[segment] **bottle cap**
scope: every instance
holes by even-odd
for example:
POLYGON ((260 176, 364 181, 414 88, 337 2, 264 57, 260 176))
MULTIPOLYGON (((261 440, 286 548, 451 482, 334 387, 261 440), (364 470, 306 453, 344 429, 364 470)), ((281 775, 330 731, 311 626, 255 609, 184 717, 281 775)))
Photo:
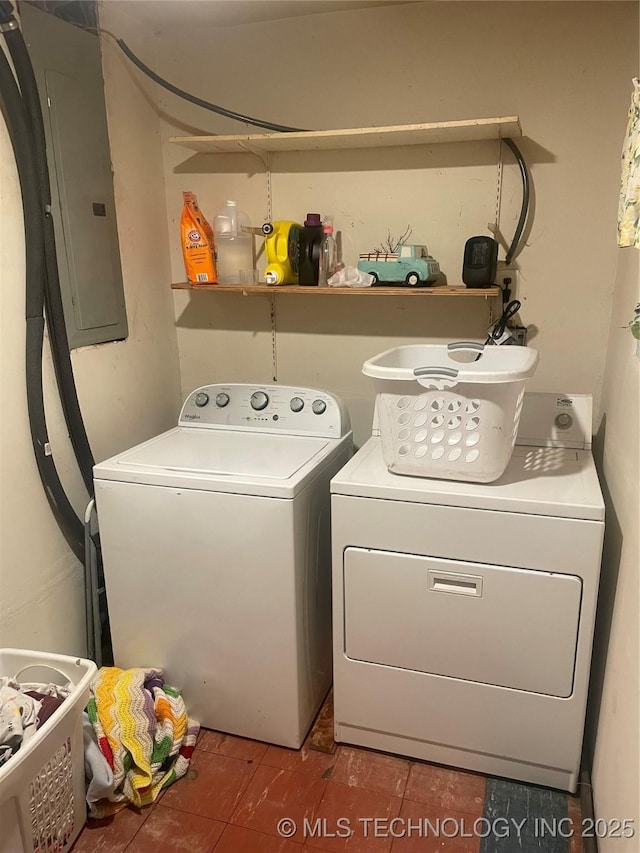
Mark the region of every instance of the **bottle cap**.
POLYGON ((321 226, 322 222, 321 215, 317 213, 308 213, 304 225, 305 227, 312 226, 321 226))

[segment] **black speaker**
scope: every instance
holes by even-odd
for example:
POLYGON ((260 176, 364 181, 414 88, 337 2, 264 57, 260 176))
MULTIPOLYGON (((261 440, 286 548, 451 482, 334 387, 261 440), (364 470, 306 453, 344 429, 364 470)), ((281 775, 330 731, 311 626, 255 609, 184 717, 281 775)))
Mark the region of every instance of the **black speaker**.
POLYGON ((467 287, 473 288, 485 287, 495 284, 497 266, 498 244, 493 238, 486 236, 476 236, 469 239, 465 244, 462 275, 462 280, 467 287))

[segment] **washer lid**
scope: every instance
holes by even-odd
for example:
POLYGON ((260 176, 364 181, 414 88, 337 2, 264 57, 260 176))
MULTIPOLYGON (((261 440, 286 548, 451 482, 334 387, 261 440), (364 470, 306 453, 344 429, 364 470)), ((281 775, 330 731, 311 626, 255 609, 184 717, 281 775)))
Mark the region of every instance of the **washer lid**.
POLYGON ((346 495, 539 515, 604 521, 604 504, 591 451, 551 447, 516 446, 506 471, 500 479, 488 484, 482 484, 398 475, 389 472, 384 461, 379 437, 372 437, 365 444, 331 481, 331 493, 346 495))
POLYGON ((227 431, 215 431, 177 427, 95 466, 94 478, 153 485, 179 487, 218 491, 232 491, 236 493, 292 497, 294 490, 327 454, 342 441, 305 436, 290 436, 257 432, 227 431))

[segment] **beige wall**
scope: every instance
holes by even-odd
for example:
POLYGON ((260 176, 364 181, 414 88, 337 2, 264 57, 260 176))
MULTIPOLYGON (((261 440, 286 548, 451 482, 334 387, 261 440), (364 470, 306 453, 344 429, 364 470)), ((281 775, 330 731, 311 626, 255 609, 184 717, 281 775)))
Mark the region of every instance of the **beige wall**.
MULTIPOLYGON (((534 219, 518 264, 522 322, 534 327, 531 342, 542 358, 531 389, 593 393, 598 428, 606 417, 603 472, 608 504, 608 530, 603 582, 605 602, 595 650, 596 666, 607 661, 594 770, 597 817, 638 817, 637 365, 629 355, 633 346, 629 333, 621 330, 637 298, 637 254, 616 252, 615 233, 620 153, 632 76, 636 73, 638 50, 638 3, 576 3, 418 4, 219 29, 159 32, 159 69, 173 82, 225 106, 273 121, 314 129, 519 114, 525 135, 518 143, 531 167, 534 219), (183 62, 187 45, 198 61, 183 62), (606 625, 612 629, 608 655, 606 625)), ((342 234, 346 262, 410 222, 415 240, 427 242, 452 283, 458 282, 464 241, 495 219, 497 144, 483 143, 371 152, 278 155, 271 158, 274 218, 302 218, 309 209, 332 213, 342 234)), ((396 343, 484 336, 490 307, 482 303, 344 298, 276 297, 276 374, 279 380, 327 387, 347 399, 359 442, 366 437, 371 417, 372 389, 360 374, 362 360, 396 343)), ((202 383, 223 379, 266 382, 273 380, 270 298, 175 293, 183 394, 202 383)), ((210 218, 230 196, 259 224, 267 213, 266 181, 261 163, 254 157, 206 157, 167 143, 167 136, 203 132, 239 132, 239 124, 190 108, 161 92, 169 235, 173 281, 185 279, 177 238, 181 190, 194 189, 210 218)), ((501 218, 502 231, 510 239, 519 210, 520 190, 517 170, 506 153, 501 218)), ((637 850, 637 840, 602 848, 637 850)))
MULTIPOLYGON (((637 816, 637 605, 637 460, 629 462, 638 439, 628 412, 637 412, 637 369, 628 332, 622 330, 636 301, 637 253, 615 251, 615 218, 620 148, 638 49, 637 3, 495 3, 417 4, 212 30, 182 28, 150 33, 138 27, 117 2, 103 6, 103 26, 125 37, 149 64, 187 90, 246 113, 314 129, 519 114, 525 133, 520 145, 531 167, 536 215, 519 263, 523 322, 539 328, 533 342, 542 358, 532 389, 602 393, 603 470, 609 495, 609 518, 617 518, 620 534, 608 535, 604 584, 610 584, 613 617, 594 768, 597 816, 637 816)), ((210 217, 231 196, 259 223, 266 214, 265 177, 258 160, 201 157, 165 142, 174 133, 235 131, 239 125, 188 106, 144 82, 107 40, 104 63, 130 338, 126 342, 85 349, 73 354, 80 396, 97 459, 170 426, 179 405, 178 351, 183 394, 200 383, 219 380, 272 381, 271 300, 265 297, 169 293, 168 282, 184 279, 177 234, 182 189, 193 189, 210 217)), ((0 602, 1 643, 76 653, 83 651, 81 570, 60 537, 44 500, 29 445, 24 395, 24 267, 19 192, 4 125, 0 126, 2 444, 0 602)), ((414 239, 427 243, 452 282, 458 281, 465 238, 484 231, 495 216, 497 143, 447 145, 362 155, 281 155, 273 161, 273 216, 302 218, 309 209, 332 213, 343 235, 346 261, 411 222, 414 239)), ((373 393, 360 371, 362 360, 395 343, 483 336, 490 315, 482 300, 428 301, 280 296, 276 300, 277 379, 326 387, 347 398, 360 441, 368 431, 373 393)), ((501 225, 510 238, 518 212, 519 188, 516 168, 506 154, 501 225)), ((48 391, 52 438, 63 472, 72 468, 49 378, 48 391)), ((85 499, 76 474, 65 477, 79 508, 85 499)), ((608 653, 603 640, 595 655, 608 653)))
MULTIPOLYGON (((531 341, 542 353, 532 389, 594 393, 597 408, 602 379, 615 260, 615 222, 619 153, 637 47, 636 3, 460 3, 411 4, 222 28, 172 29, 159 32, 158 69, 172 82, 213 101, 251 115, 306 128, 341 127, 519 114, 524 132, 520 145, 531 168, 535 214, 526 247, 519 257, 522 321, 539 329, 531 341)), ((491 141, 363 152, 276 155, 273 159, 273 211, 275 218, 302 218, 308 210, 332 213, 342 234, 346 262, 411 223, 416 242, 426 242, 452 283, 459 283, 464 241, 495 219, 498 143, 491 141)), ((277 296, 277 379, 326 387, 345 396, 355 422, 358 442, 368 435, 373 389, 360 372, 363 361, 386 347, 405 342, 485 336, 490 306, 482 301, 425 301, 277 296)), ((183 393, 210 380, 272 380, 270 298, 177 293, 175 299, 183 393)), ((260 224, 267 210, 263 164, 253 156, 210 157, 165 142, 170 134, 238 131, 243 126, 188 105, 165 92, 157 93, 166 119, 163 128, 169 234, 173 280, 185 279, 177 238, 181 189, 193 189, 210 218, 230 196, 260 224)), ((506 152, 501 227, 510 240, 519 211, 520 189, 517 167, 506 152)))
MULTIPOLYGON (((607 507, 605 540, 587 733, 587 752, 593 763, 592 775, 595 817, 621 816, 635 821, 635 837, 627 840, 601 839, 600 853, 635 853, 639 849, 638 834, 640 830, 640 690, 640 540, 638 520, 640 516, 640 343, 631 338, 627 327, 640 300, 640 255, 636 249, 628 248, 618 250, 599 430, 595 451, 607 507)), ((635 70, 640 70, 640 37, 635 70)))
POLYGON ((640 820, 640 590, 638 572, 640 565, 640 539, 638 529, 640 514, 639 488, 640 422, 640 359, 635 356, 638 345, 626 327, 640 298, 640 267, 638 250, 628 248, 619 250, 615 291, 603 392, 601 422, 598 437, 597 454, 607 506, 605 543, 593 670, 590 713, 591 727, 589 748, 593 749, 594 730, 597 726, 592 776, 596 817, 622 817, 635 819, 636 837, 626 840, 601 839, 600 852, 625 851, 638 853, 640 820))
MULTIPOLYGON (((114 87, 107 93, 118 219, 130 337, 124 342, 75 350, 73 360, 79 397, 94 455, 99 460, 172 424, 176 416, 180 397, 176 343, 170 295, 165 285, 168 275, 162 168, 157 140, 158 118, 107 49, 104 68, 114 87)), ((82 568, 69 550, 52 517, 40 483, 30 443, 26 409, 24 350, 24 242, 20 193, 11 148, 4 122, 0 122, 0 219, 3 233, 0 241, 1 357, 2 409, 0 490, 2 517, 0 544, 0 644, 74 654, 85 654, 82 568)), ((77 510, 83 512, 87 498, 72 459, 53 383, 48 352, 44 355, 49 431, 56 461, 77 510)))

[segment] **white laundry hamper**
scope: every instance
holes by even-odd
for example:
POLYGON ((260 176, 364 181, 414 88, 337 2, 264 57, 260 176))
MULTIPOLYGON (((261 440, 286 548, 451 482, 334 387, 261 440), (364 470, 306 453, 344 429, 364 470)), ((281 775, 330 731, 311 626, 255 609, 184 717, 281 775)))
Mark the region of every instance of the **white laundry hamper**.
POLYGON ((24 745, 0 767, 0 853, 63 853, 71 847, 86 821, 84 757, 82 713, 88 701, 90 683, 97 670, 95 663, 84 659, 25 650, 2 648, 0 652, 0 674, 25 683, 31 682, 65 684, 71 682, 71 692, 61 705, 24 745))
POLYGON ((459 342, 446 345, 407 345, 388 350, 363 363, 363 373, 375 380, 377 417, 384 460, 390 472, 403 475, 484 483, 494 481, 502 475, 511 457, 518 429, 526 381, 535 371, 539 355, 531 348, 515 346, 487 346, 473 342, 459 342))

